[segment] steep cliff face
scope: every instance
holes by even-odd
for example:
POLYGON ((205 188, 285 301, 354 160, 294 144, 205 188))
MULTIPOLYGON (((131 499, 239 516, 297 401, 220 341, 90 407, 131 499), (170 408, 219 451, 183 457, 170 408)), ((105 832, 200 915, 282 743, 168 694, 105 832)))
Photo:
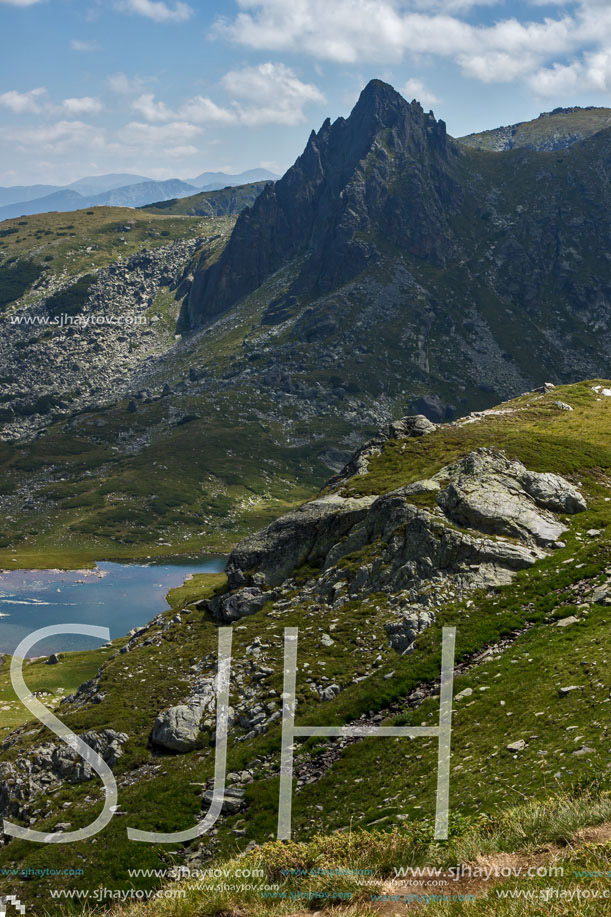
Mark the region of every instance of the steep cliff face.
MULTIPOLYGON (((407 103, 391 86, 377 80, 369 82, 348 119, 327 120, 318 133, 312 133, 305 150, 288 173, 240 216, 228 245, 217 262, 208 267, 204 258, 195 276, 186 311, 192 328, 223 314, 245 295, 257 289, 275 271, 300 255, 299 268, 290 286, 268 303, 261 324, 279 324, 297 314, 304 303, 326 296, 362 275, 367 281, 382 274, 388 278, 404 267, 421 270, 439 288, 431 291, 435 312, 450 293, 457 297, 448 317, 450 324, 474 305, 489 324, 484 300, 491 296, 543 317, 537 336, 556 340, 572 330, 564 326, 577 312, 580 320, 609 307, 611 275, 606 257, 611 230, 609 218, 610 129, 571 135, 572 148, 558 152, 536 153, 536 149, 555 149, 554 126, 558 118, 583 118, 591 112, 542 117, 538 141, 493 155, 482 146, 459 143, 447 137, 444 123, 416 103, 407 103)), ((410 297, 402 297, 406 312, 410 297)), ((501 329, 492 329, 498 342, 501 329)))
MULTIPOLYGON (((227 246, 215 264, 202 257, 184 313, 192 329, 232 311, 247 294, 255 294, 258 330, 245 345, 250 374, 259 375, 261 386, 288 373, 295 384, 309 385, 322 366, 333 364, 346 389, 377 394, 382 373, 391 368, 396 378, 383 382, 384 396, 409 394, 412 408, 436 420, 459 413, 484 394, 504 398, 547 379, 564 382, 605 373, 610 358, 611 266, 608 255, 611 232, 611 128, 603 129, 561 150, 539 151, 528 145, 499 152, 474 148, 447 137, 444 124, 379 81, 370 82, 348 119, 323 123, 293 167, 240 216, 227 246), (261 344, 270 325, 281 326, 273 341, 273 367, 261 360, 261 344)), ((591 119, 599 110, 542 117, 538 132, 550 139, 558 118, 591 119)))
MULTIPOLYGON (((348 119, 326 120, 318 133, 312 132, 304 152, 279 182, 266 188, 256 203, 239 218, 227 249, 215 264, 196 275, 189 301, 189 317, 194 326, 219 314, 262 283, 266 277, 296 255, 305 254, 305 263, 289 295, 326 292, 357 275, 364 267, 379 260, 380 252, 371 236, 378 233, 414 255, 442 264, 450 249, 448 216, 460 203, 460 188, 454 176, 459 147, 447 137, 444 123, 425 113, 418 102, 407 103, 392 87, 375 79, 367 85, 348 119)), ((266 318, 275 322, 281 315, 287 299, 272 304, 266 318)))

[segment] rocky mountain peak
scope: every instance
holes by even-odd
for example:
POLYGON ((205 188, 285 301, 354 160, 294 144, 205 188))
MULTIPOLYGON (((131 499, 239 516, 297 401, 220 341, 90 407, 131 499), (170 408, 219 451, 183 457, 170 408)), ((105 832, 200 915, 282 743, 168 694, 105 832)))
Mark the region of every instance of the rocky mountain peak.
POLYGON ((253 206, 239 217, 228 246, 217 263, 196 273, 188 304, 188 320, 192 328, 225 311, 294 256, 306 254, 304 266, 288 295, 270 306, 265 320, 272 324, 283 320, 296 297, 308 292, 324 292, 353 277, 379 257, 374 241, 364 238, 380 229, 395 235, 404 249, 438 262, 443 260, 447 234, 442 229, 443 213, 456 198, 457 185, 450 176, 457 149, 447 137, 444 123, 425 113, 417 101, 409 103, 387 83, 373 79, 363 90, 348 119, 326 120, 318 132, 312 132, 304 151, 280 181, 266 189, 253 206))

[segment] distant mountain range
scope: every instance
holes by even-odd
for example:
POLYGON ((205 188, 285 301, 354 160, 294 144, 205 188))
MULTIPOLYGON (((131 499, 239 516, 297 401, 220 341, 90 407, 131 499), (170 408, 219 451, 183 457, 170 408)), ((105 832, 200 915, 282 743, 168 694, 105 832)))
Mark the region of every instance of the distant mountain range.
POLYGON ((197 189, 209 191, 216 190, 227 187, 248 184, 261 181, 277 180, 280 176, 262 168, 254 168, 238 174, 230 174, 222 172, 204 172, 195 178, 187 180, 190 185, 194 185, 197 189))
POLYGON ((256 168, 234 175, 221 172, 204 172, 187 182, 176 179, 156 181, 141 175, 122 173, 85 177, 66 186, 38 185, 0 188, 0 221, 17 217, 53 211, 65 212, 98 206, 117 206, 138 207, 157 202, 186 197, 201 191, 211 191, 260 181, 273 180, 279 177, 265 169, 256 168))

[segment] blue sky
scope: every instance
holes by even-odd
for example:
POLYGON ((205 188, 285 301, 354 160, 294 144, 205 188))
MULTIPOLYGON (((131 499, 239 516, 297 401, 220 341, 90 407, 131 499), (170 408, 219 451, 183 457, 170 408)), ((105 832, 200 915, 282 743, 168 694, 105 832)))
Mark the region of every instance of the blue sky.
POLYGON ((300 153, 312 128, 318 129, 324 118, 348 114, 363 85, 372 77, 383 78, 445 120, 452 135, 525 120, 559 105, 611 105, 611 0, 263 0, 209 0, 0 0, 0 185, 68 182, 85 175, 125 170, 157 178, 187 178, 207 169, 236 172, 259 165, 282 173, 300 153))

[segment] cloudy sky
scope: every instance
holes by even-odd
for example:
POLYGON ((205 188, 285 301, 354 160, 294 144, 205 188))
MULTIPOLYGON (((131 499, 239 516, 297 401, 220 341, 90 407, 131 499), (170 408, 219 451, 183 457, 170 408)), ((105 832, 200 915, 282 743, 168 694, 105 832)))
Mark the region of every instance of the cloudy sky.
POLYGON ((525 120, 559 105, 611 105, 611 0, 223 0, 0 0, 0 185, 68 182, 85 175, 128 170, 156 178, 187 178, 205 170, 239 171, 260 165, 281 173, 302 149, 311 128, 318 128, 326 116, 347 115, 363 85, 372 77, 383 78, 445 120, 452 135, 525 120))

